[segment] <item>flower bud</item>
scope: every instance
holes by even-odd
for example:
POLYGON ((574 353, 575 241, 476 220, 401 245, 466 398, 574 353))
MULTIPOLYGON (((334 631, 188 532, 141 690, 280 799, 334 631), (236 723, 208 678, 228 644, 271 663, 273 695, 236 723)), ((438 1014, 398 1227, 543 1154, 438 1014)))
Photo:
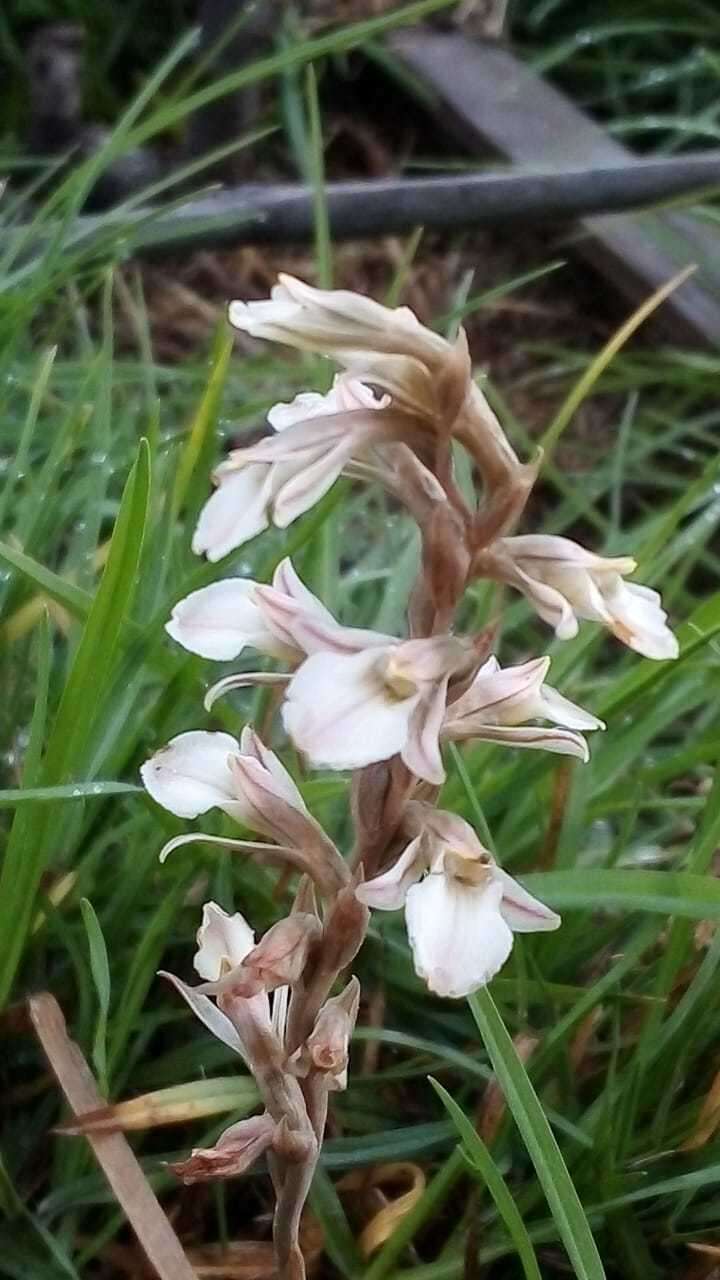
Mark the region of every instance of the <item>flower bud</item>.
POLYGON ((296 983, 304 971, 311 950, 320 938, 322 928, 317 917, 308 913, 294 911, 287 917, 279 921, 268 930, 257 945, 246 957, 242 968, 248 970, 258 978, 262 987, 268 992, 279 987, 296 983))
POLYGON ((220 1137, 214 1147, 205 1149, 194 1149, 188 1159, 168 1166, 186 1185, 200 1181, 237 1177, 243 1173, 269 1148, 278 1127, 266 1112, 259 1116, 243 1120, 229 1127, 220 1137))
POLYGON ((366 906, 359 901, 355 893, 357 879, 342 889, 334 900, 325 921, 319 961, 319 965, 323 972, 337 974, 352 961, 364 940, 369 919, 369 912, 366 906))
POLYGON ((356 977, 353 977, 340 995, 327 1000, 318 1013, 313 1030, 305 1043, 292 1056, 291 1062, 298 1076, 306 1076, 312 1068, 327 1076, 327 1085, 332 1091, 346 1088, 349 1045, 359 1009, 360 985, 356 977))

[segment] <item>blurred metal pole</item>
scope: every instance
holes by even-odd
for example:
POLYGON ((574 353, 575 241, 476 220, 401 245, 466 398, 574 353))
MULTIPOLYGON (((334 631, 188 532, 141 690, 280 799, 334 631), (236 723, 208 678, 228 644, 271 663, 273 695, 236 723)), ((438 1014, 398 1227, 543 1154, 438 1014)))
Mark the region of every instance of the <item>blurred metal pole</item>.
MULTIPOLYGON (((621 164, 527 172, 512 171, 426 178, 395 178, 327 183, 326 196, 332 234, 335 239, 371 237, 406 232, 417 226, 440 231, 460 231, 482 226, 532 225, 542 221, 571 221, 581 216, 645 208, 664 202, 720 189, 720 150, 664 159, 636 160, 621 164)), ((157 250, 194 245, 201 247, 247 243, 305 242, 314 235, 313 193, 303 185, 251 184, 213 192, 167 212, 142 210, 143 223, 130 232, 135 247, 157 250)), ((120 208, 103 217, 106 231, 109 218, 128 219, 120 208)), ((94 220, 86 217, 79 222, 91 231, 94 220)))

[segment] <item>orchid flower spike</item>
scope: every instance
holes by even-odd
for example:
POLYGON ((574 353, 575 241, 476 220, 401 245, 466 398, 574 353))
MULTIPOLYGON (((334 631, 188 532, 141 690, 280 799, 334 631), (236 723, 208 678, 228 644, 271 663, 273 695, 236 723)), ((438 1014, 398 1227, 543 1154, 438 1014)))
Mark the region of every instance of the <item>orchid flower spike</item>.
POLYGON ((392 868, 357 888, 357 896, 372 909, 393 910, 403 906, 416 972, 438 996, 462 998, 488 983, 506 961, 512 948, 513 932, 552 931, 560 926, 560 918, 499 867, 467 822, 456 815, 413 801, 408 807, 409 824, 418 831, 392 868))
POLYGON ((669 659, 678 657, 678 642, 666 623, 667 615, 662 608, 660 595, 649 587, 624 581, 624 576, 634 571, 637 562, 631 557, 605 558, 590 552, 568 538, 546 535, 525 535, 499 539, 487 554, 487 572, 523 592, 541 617, 552 626, 560 639, 572 639, 578 632, 578 618, 599 622, 633 650, 651 659, 669 659))
POLYGON ((448 707, 442 729, 442 737, 456 742, 471 739, 533 749, 543 749, 588 761, 588 747, 579 730, 605 729, 604 723, 543 682, 550 665, 550 657, 538 658, 516 666, 502 668, 492 655, 481 668, 465 692, 448 707), (561 728, 546 728, 531 726, 526 723, 537 719, 548 720, 561 728))
MULTIPOLYGON (((324 831, 309 813, 296 786, 277 756, 265 746, 249 725, 242 732, 240 743, 228 734, 192 730, 177 736, 145 763, 140 771, 144 786, 155 801, 180 818, 194 818, 216 807, 238 822, 278 842, 269 846, 219 839, 221 844, 261 856, 264 850, 292 863, 315 880, 325 892, 334 892, 349 878, 345 863, 324 831)), ((167 844, 161 854, 161 860, 179 845, 198 839, 214 841, 214 836, 179 836, 167 844)))

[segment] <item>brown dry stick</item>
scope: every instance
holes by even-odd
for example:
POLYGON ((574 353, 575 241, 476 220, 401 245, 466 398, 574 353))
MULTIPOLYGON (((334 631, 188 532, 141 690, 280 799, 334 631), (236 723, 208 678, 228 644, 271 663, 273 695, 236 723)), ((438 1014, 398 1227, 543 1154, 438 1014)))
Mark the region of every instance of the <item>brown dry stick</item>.
MULTIPOLYGON (((177 1237, 124 1135, 119 1132, 86 1134, 94 1154, 143 1249, 161 1280, 197 1280, 177 1237)), ((53 1072, 75 1116, 96 1110, 104 1104, 87 1063, 79 1047, 68 1035, 64 1016, 55 998, 47 992, 29 998, 29 1006, 32 1023, 53 1072)))

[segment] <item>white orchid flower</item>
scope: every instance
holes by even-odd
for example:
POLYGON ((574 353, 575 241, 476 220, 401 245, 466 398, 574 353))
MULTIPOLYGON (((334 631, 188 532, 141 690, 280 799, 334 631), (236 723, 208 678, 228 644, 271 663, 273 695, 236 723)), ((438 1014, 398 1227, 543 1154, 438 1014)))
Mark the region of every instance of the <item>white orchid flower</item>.
POLYGON ((165 628, 168 634, 190 652, 211 660, 224 661, 238 657, 246 646, 273 657, 286 658, 293 656, 294 650, 277 638, 267 625, 254 597, 257 583, 251 579, 232 578, 218 581, 196 591, 179 601, 172 610, 172 615, 165 628))
MULTIPOLYGON (((223 646, 222 651, 238 653, 249 644, 272 656, 283 652, 298 669, 286 688, 282 715, 286 730, 294 742, 315 764, 337 769, 354 768, 401 753, 409 768, 428 781, 439 782, 444 778, 439 743, 449 677, 469 660, 470 650, 465 641, 449 636, 404 642, 383 633, 341 626, 299 579, 288 559, 279 564, 270 587, 235 579, 213 585, 223 590, 202 589, 177 605, 167 630, 187 648, 196 653, 223 646)), ((260 672, 226 677, 208 691, 206 706, 228 691, 268 677, 260 672)), ((193 792, 186 793, 184 782, 177 787, 179 803, 187 807, 193 792)), ((225 740, 217 744, 216 756, 222 767, 222 752, 229 750, 227 735, 214 735, 225 740)), ((219 807, 237 802, 234 791, 219 807)), ((193 738, 186 745, 193 752, 199 744, 193 738)), ((170 745, 181 744, 187 735, 181 735, 170 745)), ((161 764, 168 759, 161 753, 155 759, 161 764)))
POLYGON ((442 737, 456 741, 477 740, 535 749, 544 749, 578 758, 586 762, 589 757, 588 747, 580 732, 605 728, 604 723, 544 683, 551 661, 549 657, 538 658, 516 666, 501 668, 495 657, 490 657, 480 669, 467 690, 448 707, 442 729, 442 737), (535 719, 543 719, 562 727, 550 729, 526 724, 535 719))
POLYGON ((390 395, 393 407, 414 419, 414 430, 451 431, 463 443, 491 482, 520 473, 518 460, 480 389, 474 384, 465 333, 461 327, 454 344, 425 327, 408 307, 389 308, 354 292, 320 290, 283 273, 272 290, 270 299, 257 302, 232 302, 229 309, 230 324, 251 336, 326 355, 344 367, 351 377, 376 386, 390 395))
POLYGON ((667 614, 662 610, 660 594, 642 585, 624 582, 623 577, 636 569, 636 561, 631 557, 605 558, 590 552, 568 538, 546 535, 523 535, 500 539, 491 550, 489 560, 496 558, 497 576, 524 593, 542 618, 550 624, 560 639, 574 638, 578 630, 578 618, 602 623, 621 641, 640 654, 655 660, 676 658, 678 654, 677 640, 666 624, 667 614))
MULTIPOLYGON (((257 944, 252 929, 241 913, 229 914, 212 901, 203 905, 202 920, 196 936, 197 946, 193 963, 196 971, 203 980, 200 986, 191 986, 173 974, 162 971, 161 975, 170 981, 194 1013, 213 1035, 237 1053, 249 1064, 249 1053, 238 1025, 247 1020, 262 1031, 273 1032, 282 1045, 285 1035, 289 988, 281 983, 281 975, 273 973, 271 981, 257 981, 249 995, 242 995, 242 986, 237 991, 232 988, 233 976, 241 978, 245 969, 258 970, 263 978, 268 950, 279 951, 272 938, 274 926, 257 944), (220 1006, 227 992, 231 995, 227 1008, 242 1008, 243 1018, 233 1020, 220 1006), (270 947, 265 943, 270 937, 270 947)), ((292 915, 278 924, 286 926, 292 915)))
POLYGON ((436 995, 453 998, 465 997, 489 982, 507 960, 512 948, 514 932, 550 931, 560 927, 560 918, 499 867, 490 853, 480 844, 473 829, 458 816, 418 804, 410 805, 423 829, 413 840, 392 868, 357 888, 356 894, 367 906, 390 911, 404 905, 407 929, 416 971, 436 995))
POLYGON ((230 914, 211 901, 203 905, 202 920, 196 935, 197 946, 192 965, 200 977, 207 982, 217 982, 229 971, 240 966, 255 946, 255 933, 241 913, 230 914))
POLYGON ((361 457, 371 444, 387 439, 402 438, 403 432, 396 415, 377 412, 388 408, 389 396, 378 396, 359 380, 346 374, 337 376, 328 394, 302 393, 291 404, 279 403, 268 414, 268 422, 280 433, 247 448, 235 449, 213 474, 217 488, 200 513, 192 544, 195 554, 205 554, 210 561, 217 561, 273 524, 283 528, 314 506, 332 485, 352 458, 361 457))
POLYGON ((141 777, 147 791, 162 806, 179 817, 194 818, 213 808, 219 808, 236 821, 265 834, 276 835, 278 823, 289 825, 285 809, 309 818, 301 796, 288 772, 274 753, 265 748, 251 728, 245 727, 240 742, 223 732, 191 731, 178 735, 141 767, 141 777))
MULTIPOLYGON (((241 913, 229 915, 213 901, 203 905, 202 922, 197 933, 197 947, 194 959, 194 969, 205 982, 216 983, 228 972, 240 966, 255 946, 255 934, 241 913)), ((248 1063, 247 1053, 238 1030, 230 1019, 201 989, 189 985, 173 974, 161 971, 161 975, 169 980, 182 996, 193 1012, 212 1034, 237 1053, 248 1063)), ((251 997, 249 1004, 254 1015, 263 1026, 271 1027, 271 1013, 267 992, 262 992, 251 997)))
POLYGON ((283 617, 284 613, 333 628, 339 628, 331 614, 300 580, 289 559, 284 559, 278 566, 273 577, 272 592, 266 586, 264 595, 257 590, 263 585, 248 578, 222 579, 192 593, 178 602, 166 627, 168 634, 188 651, 213 660, 223 661, 238 657, 247 646, 267 656, 296 661, 309 651, 293 639, 283 617))
POLYGON ((283 343, 294 348, 333 356, 342 364, 355 363, 360 352, 383 353, 414 358, 431 367, 446 357, 449 346, 446 340, 424 327, 408 307, 391 308, 351 291, 317 289, 285 273, 280 273, 278 284, 273 287, 270 299, 256 302, 235 301, 230 304, 228 315, 233 326, 253 337, 283 343))
POLYGON ((214 808, 275 842, 266 844, 193 832, 170 839, 159 854, 162 862, 176 848, 199 841, 216 844, 274 862, 287 862, 311 877, 324 893, 334 894, 347 879, 347 868, 333 843, 308 811, 293 780, 276 755, 265 746, 250 725, 243 728, 240 742, 222 732, 191 731, 177 736, 141 766, 140 774, 146 790, 157 803, 177 816, 192 819, 214 808))
MULTIPOLYGON (((268 656, 284 659, 294 667, 310 654, 318 652, 353 653, 370 646, 394 643, 393 637, 363 629, 342 627, 315 595, 301 581, 287 557, 277 566, 271 586, 240 578, 221 580, 197 591, 177 603, 166 626, 168 633, 188 651, 219 660, 236 657, 248 646, 268 656)), ((290 678, 264 673, 249 673, 224 678, 210 689, 206 696, 206 708, 210 709, 215 699, 232 689, 262 680, 268 683, 279 682, 290 678)))
POLYGON ((302 663, 287 687, 282 712, 283 724, 295 744, 315 765, 338 769, 356 768, 400 754, 410 770, 431 783, 441 783, 444 777, 439 740, 450 676, 469 661, 468 645, 456 637, 444 636, 402 642, 371 634, 373 642, 356 652, 322 651, 310 656, 302 663))

